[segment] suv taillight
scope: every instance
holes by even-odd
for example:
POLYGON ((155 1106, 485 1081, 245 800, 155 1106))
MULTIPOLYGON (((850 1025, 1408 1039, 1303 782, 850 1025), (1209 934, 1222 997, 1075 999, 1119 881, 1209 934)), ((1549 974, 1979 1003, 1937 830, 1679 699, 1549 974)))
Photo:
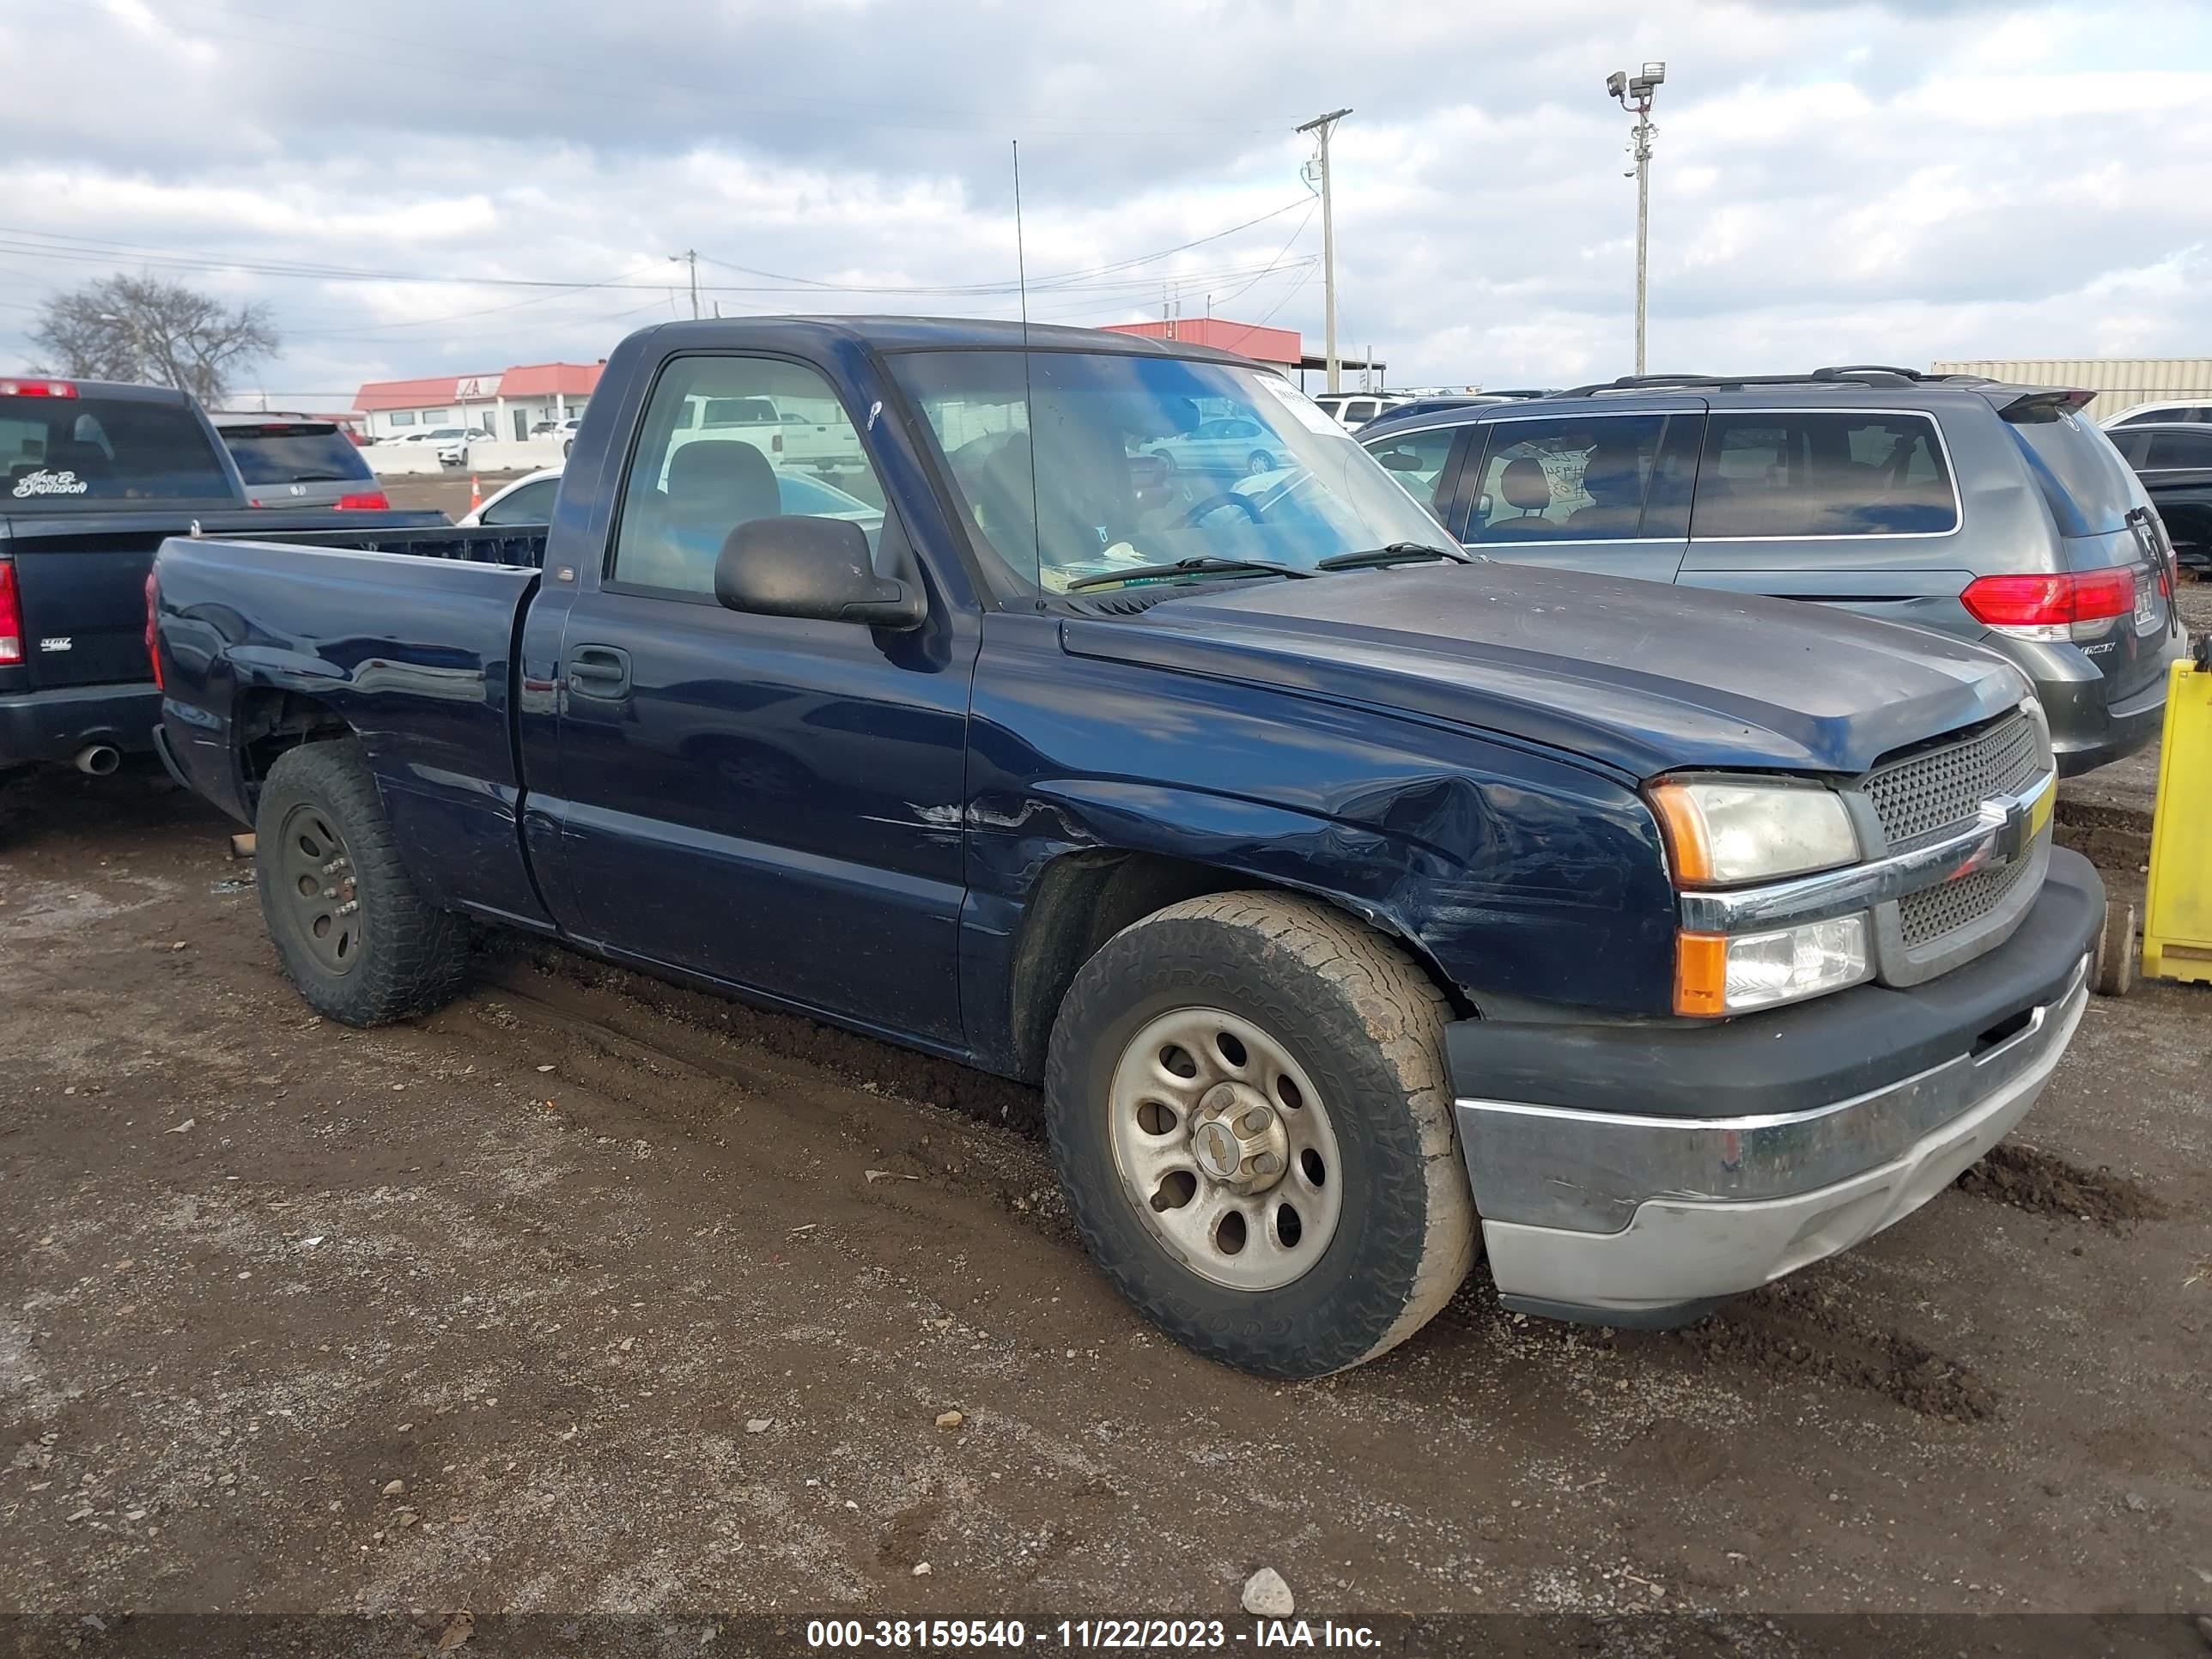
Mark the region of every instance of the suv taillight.
POLYGON ((21 664, 23 660, 21 619, 14 565, 9 561, 0 558, 0 665, 21 664))
POLYGON ((337 510, 387 510, 390 505, 387 496, 382 491, 342 495, 335 505, 337 510))
POLYGON ((2131 613, 2134 604, 2134 575, 2132 567, 2116 567, 2100 570, 2050 574, 1992 575, 1975 579, 1960 594, 1960 602, 1968 613, 1994 630, 2022 638, 2050 641, 2094 637, 2108 630, 2112 620, 2131 613))
POLYGON ((149 568, 143 586, 145 610, 143 641, 156 690, 165 690, 159 653, 157 628, 158 604, 157 574, 149 568))

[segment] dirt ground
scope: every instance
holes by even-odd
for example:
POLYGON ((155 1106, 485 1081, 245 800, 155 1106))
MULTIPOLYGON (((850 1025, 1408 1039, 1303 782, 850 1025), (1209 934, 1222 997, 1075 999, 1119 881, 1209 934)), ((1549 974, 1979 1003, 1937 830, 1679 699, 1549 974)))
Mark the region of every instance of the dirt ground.
POLYGON ((1086 1267, 1054 1188, 1027 1091, 793 1019, 765 1016, 534 945, 487 957, 476 989, 433 1018, 368 1034, 318 1021, 281 981, 227 823, 152 777, 19 781, 0 800, 0 1610, 587 1610, 964 1613, 1040 1607, 1232 1617, 1245 1576, 1268 1565, 1291 1584, 1301 1611, 2212 1611, 2212 991, 2160 985, 2094 1006, 2051 1089, 2014 1142, 1922 1212, 1865 1246, 1668 1335, 1576 1330, 1504 1314, 1480 1271, 1431 1328, 1380 1363, 1316 1385, 1265 1383, 1201 1361, 1149 1330, 1086 1267))

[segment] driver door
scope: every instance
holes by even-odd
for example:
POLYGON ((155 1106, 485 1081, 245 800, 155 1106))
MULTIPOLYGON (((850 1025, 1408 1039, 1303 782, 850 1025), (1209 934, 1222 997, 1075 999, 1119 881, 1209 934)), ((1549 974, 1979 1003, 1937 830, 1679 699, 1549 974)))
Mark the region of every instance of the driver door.
MULTIPOLYGON (((951 1043, 960 1040, 956 929, 964 890, 963 802, 969 682, 980 635, 975 618, 939 601, 921 628, 896 632, 856 623, 738 613, 714 598, 715 558, 732 527, 755 517, 817 514, 824 497, 738 436, 684 428, 686 402, 702 398, 800 397, 839 411, 840 438, 862 462, 864 493, 883 494, 857 428, 820 373, 796 362, 702 352, 670 358, 650 396, 599 580, 580 585, 562 632, 557 739, 562 790, 561 874, 576 933, 602 946, 904 1035, 951 1043)), ((868 538, 879 569, 914 568, 896 511, 888 509, 868 538)))

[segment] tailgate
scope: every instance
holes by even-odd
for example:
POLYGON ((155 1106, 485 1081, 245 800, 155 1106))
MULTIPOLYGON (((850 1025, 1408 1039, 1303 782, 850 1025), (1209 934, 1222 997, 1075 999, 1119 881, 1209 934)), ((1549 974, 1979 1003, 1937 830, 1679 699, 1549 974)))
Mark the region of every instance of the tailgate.
POLYGON ((131 529, 18 521, 0 544, 0 556, 12 560, 23 628, 23 659, 28 685, 33 690, 149 680, 150 675, 143 640, 145 606, 143 587, 156 548, 179 527, 172 518, 131 529))
POLYGON ((2138 479, 2106 434, 2080 414, 2075 400, 2087 393, 2036 392, 2014 397, 2000 411, 2046 501, 2062 539, 2063 569, 2083 574, 2117 568, 2125 570, 2132 584, 2132 605, 2091 636, 2077 623, 2074 640, 2103 676, 2106 701, 2116 702, 2147 690, 2163 676, 2179 625, 2173 600, 2171 544, 2138 479))
POLYGON ((2126 571, 2132 581, 2132 605, 2091 638, 2078 623, 2074 636, 2081 652, 2102 674, 2106 702, 2119 702, 2147 690, 2166 676, 2172 641, 2179 627, 2172 592, 2171 556, 2160 522, 2147 507, 2133 507, 2125 511, 2125 528, 2101 534, 2066 537, 2063 542, 2066 568, 2084 574, 2118 567, 2126 571))

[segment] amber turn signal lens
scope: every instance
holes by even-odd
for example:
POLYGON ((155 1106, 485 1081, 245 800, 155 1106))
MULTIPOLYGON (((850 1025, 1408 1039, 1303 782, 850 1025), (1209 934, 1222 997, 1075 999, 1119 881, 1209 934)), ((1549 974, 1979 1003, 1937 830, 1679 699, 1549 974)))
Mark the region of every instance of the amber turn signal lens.
POLYGON ((1662 828, 1677 884, 1684 885, 1712 881, 1712 858, 1704 816, 1686 792, 1679 786, 1660 785, 1650 792, 1650 799, 1662 828))
POLYGON ((1723 935, 1679 933, 1674 1006, 1678 1016, 1713 1017, 1727 1014, 1726 983, 1729 940, 1723 935))

